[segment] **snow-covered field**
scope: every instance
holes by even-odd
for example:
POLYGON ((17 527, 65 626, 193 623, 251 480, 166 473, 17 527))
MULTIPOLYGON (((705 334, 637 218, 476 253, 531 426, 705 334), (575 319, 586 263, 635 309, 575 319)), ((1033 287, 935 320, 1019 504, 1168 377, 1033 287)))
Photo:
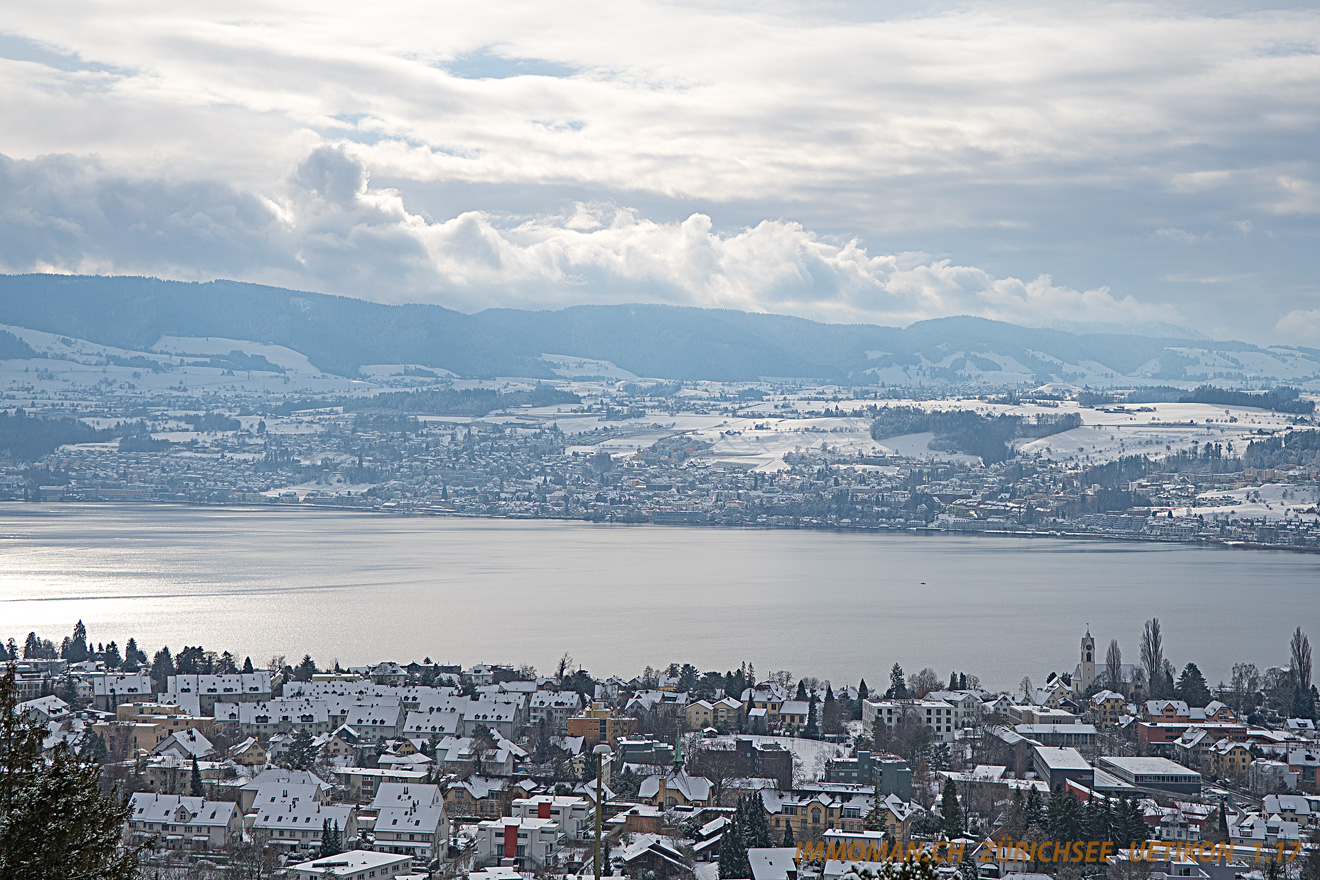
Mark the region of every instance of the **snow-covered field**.
POLYGON ((1284 519, 1315 521, 1320 518, 1316 508, 1320 501, 1320 491, 1313 487, 1273 483, 1259 486, 1203 493, 1197 497, 1197 506, 1174 509, 1174 516, 1192 516, 1278 520, 1284 519))

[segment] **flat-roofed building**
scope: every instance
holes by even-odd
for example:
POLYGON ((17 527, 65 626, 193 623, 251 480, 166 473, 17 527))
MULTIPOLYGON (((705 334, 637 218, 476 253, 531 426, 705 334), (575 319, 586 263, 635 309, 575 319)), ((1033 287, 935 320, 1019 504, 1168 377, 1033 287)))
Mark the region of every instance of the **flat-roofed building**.
POLYGON ((1201 778, 1200 774, 1166 758, 1156 757, 1136 757, 1102 756, 1097 758, 1097 766, 1124 781, 1139 788, 1155 789, 1174 793, 1199 795, 1201 791, 1201 778))
POLYGON ((1047 783, 1052 790, 1070 781, 1076 782, 1090 787, 1094 782, 1094 770, 1076 749, 1064 747, 1038 746, 1034 748, 1033 766, 1039 778, 1047 783))
POLYGON ((353 850, 293 865, 288 869, 291 880, 326 880, 330 878, 337 880, 380 880, 410 873, 411 858, 405 855, 361 850, 353 850))

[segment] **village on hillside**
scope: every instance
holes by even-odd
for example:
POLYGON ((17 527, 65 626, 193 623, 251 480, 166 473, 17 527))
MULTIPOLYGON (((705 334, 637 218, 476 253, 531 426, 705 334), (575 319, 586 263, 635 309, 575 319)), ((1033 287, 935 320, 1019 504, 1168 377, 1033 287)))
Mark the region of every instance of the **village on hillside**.
POLYGON ((974 675, 893 668, 886 683, 835 684, 778 670, 762 676, 748 663, 722 673, 678 663, 629 678, 595 678, 565 656, 550 674, 504 665, 449 666, 430 661, 322 670, 310 656, 293 665, 278 656, 265 665, 192 646, 148 655, 135 644, 92 644, 81 624, 59 647, 33 633, 22 647, 9 641, 3 696, 16 713, 43 725, 45 751, 71 750, 99 766, 103 787, 129 799, 123 838, 150 878, 461 878, 480 880, 617 875, 643 880, 829 880, 884 872, 882 853, 918 852, 956 845, 960 857, 933 869, 962 880, 1136 868, 1156 878, 1301 877, 1304 864, 1314 867, 1320 820, 1320 757, 1309 639, 1297 629, 1287 667, 1234 666, 1233 681, 1211 687, 1193 662, 1178 673, 1163 656, 1159 620, 1146 623, 1139 663, 1124 663, 1115 641, 1103 652, 1087 631, 1073 667, 1036 687, 1025 677, 1016 692, 991 692, 974 675), (1058 865, 1038 841, 1085 841, 1105 846, 1103 865, 1058 865))

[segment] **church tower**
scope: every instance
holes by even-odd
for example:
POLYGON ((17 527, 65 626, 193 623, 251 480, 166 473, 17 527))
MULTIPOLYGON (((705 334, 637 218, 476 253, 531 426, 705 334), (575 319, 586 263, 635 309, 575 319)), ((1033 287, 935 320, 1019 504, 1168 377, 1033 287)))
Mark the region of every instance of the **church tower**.
POLYGON ((1080 673, 1078 684, 1078 693, 1085 692, 1095 681, 1095 642, 1088 628, 1081 642, 1080 673))

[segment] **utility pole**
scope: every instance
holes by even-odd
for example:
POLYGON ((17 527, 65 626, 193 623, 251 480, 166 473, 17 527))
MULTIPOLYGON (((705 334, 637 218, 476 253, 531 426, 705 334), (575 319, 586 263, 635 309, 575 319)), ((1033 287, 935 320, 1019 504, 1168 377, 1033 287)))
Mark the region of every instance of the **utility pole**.
POLYGON ((594 747, 593 752, 596 757, 596 769, 597 793, 595 817, 595 841, 594 864, 594 880, 601 880, 602 827, 603 795, 602 768, 603 757, 611 754, 611 747, 605 743, 600 743, 594 747))

